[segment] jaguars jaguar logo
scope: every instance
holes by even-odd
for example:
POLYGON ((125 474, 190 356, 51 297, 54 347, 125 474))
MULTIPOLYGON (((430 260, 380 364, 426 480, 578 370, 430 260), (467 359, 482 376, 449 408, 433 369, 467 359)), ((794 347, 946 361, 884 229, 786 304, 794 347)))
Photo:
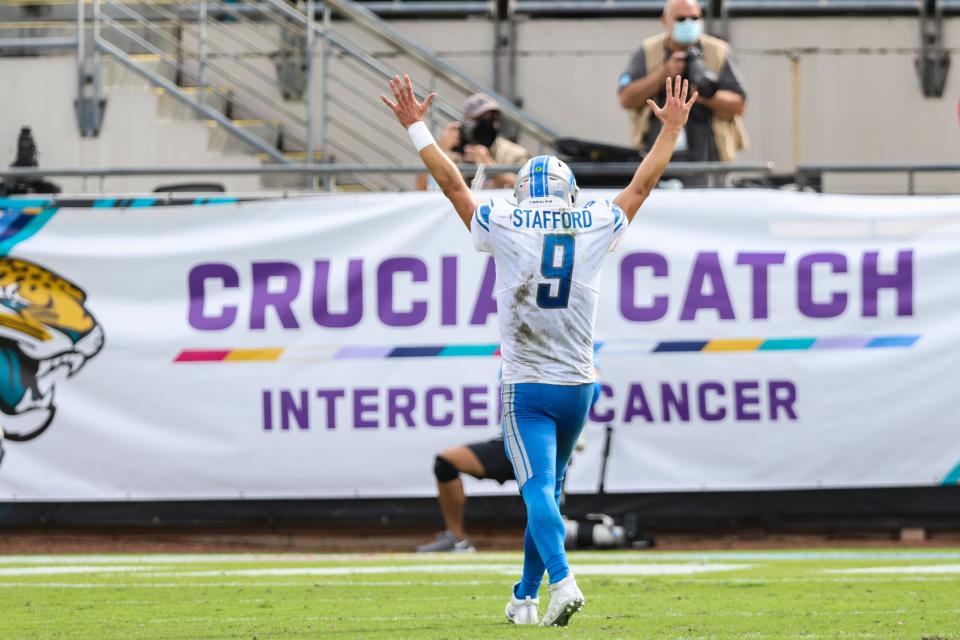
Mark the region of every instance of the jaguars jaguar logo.
POLYGON ((37 437, 52 424, 56 411, 54 392, 56 383, 75 374, 102 349, 104 342, 103 330, 85 305, 86 293, 68 280, 36 264, 20 259, 1 257, 0 262, 0 441, 23 442, 37 437))

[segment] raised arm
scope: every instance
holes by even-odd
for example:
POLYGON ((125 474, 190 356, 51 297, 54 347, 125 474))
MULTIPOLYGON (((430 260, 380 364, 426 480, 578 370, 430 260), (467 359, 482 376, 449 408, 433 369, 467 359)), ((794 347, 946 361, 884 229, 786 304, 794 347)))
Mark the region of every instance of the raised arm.
POLYGON ((678 137, 688 118, 690 109, 699 96, 696 90, 687 101, 688 81, 677 75, 673 81, 669 76, 665 80, 667 100, 663 108, 658 107, 653 100, 646 100, 654 115, 662 122, 662 128, 651 149, 641 163, 629 185, 614 199, 614 203, 623 209, 629 221, 633 219, 640 207, 658 182, 672 155, 678 137))
POLYGON ((402 81, 398 75, 388 82, 396 102, 391 101, 384 94, 379 97, 391 109, 402 126, 408 130, 419 149, 420 158, 443 192, 453 205, 459 217, 469 230, 473 213, 478 203, 456 166, 432 139, 424 124, 423 120, 436 94, 431 92, 421 103, 416 100, 410 78, 405 74, 402 81))

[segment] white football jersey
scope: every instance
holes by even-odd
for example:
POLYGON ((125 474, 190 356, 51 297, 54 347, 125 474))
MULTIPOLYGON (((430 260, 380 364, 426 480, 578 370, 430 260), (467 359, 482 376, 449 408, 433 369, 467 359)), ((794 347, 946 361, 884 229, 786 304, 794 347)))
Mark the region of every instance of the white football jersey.
POLYGON ((471 230, 476 250, 493 254, 496 266, 496 292, 501 339, 502 381, 508 383, 582 384, 594 381, 593 346, 601 263, 606 253, 613 250, 625 233, 628 225, 623 209, 606 200, 593 200, 570 209, 558 197, 526 199, 520 205, 498 198, 482 202, 473 213, 471 230))

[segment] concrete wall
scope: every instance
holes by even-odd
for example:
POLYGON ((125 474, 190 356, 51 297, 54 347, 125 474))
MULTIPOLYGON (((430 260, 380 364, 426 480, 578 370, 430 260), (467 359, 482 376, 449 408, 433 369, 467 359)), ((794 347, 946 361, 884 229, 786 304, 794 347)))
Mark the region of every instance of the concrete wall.
MULTIPOLYGON (((731 22, 731 40, 740 62, 749 94, 745 119, 753 144, 740 160, 774 160, 779 171, 790 171, 796 162, 960 162, 960 125, 957 118, 960 95, 960 64, 955 58, 943 99, 929 99, 922 96, 913 63, 919 41, 917 20, 908 18, 739 18, 731 22)), ((569 135, 623 144, 628 140, 627 116, 615 101, 618 75, 643 38, 660 30, 659 21, 647 19, 611 19, 603 20, 529 20, 518 25, 518 94, 531 113, 569 135)), ((492 82, 491 32, 488 24, 471 23, 397 22, 397 26, 487 82, 492 82)), ((906 185, 904 176, 859 177, 830 180, 834 188, 898 189, 906 185)), ((940 191, 960 191, 960 182, 948 175, 919 176, 918 186, 940 191)), ((948 46, 960 47, 960 17, 947 20, 945 35, 948 46)))
MULTIPOLYGON (((104 73, 107 107, 100 136, 96 138, 81 138, 72 106, 77 91, 75 62, 73 56, 52 56, 39 58, 0 58, 0 76, 3 80, 4 97, 0 105, 0 164, 9 165, 15 157, 17 138, 21 126, 31 126, 39 152, 39 164, 43 167, 92 167, 258 165, 258 160, 247 154, 224 154, 211 151, 209 143, 213 129, 204 122, 192 119, 168 118, 163 117, 165 102, 173 99, 155 92, 143 82, 108 62, 104 73)), ((223 182, 228 189, 251 191, 260 187, 257 177, 235 176, 222 178, 156 177, 111 178, 107 179, 51 178, 68 192, 150 192, 158 185, 184 181, 223 182)))
MULTIPOLYGON (((960 98, 960 63, 954 62, 943 99, 924 99, 912 64, 919 41, 917 20, 900 18, 739 18, 731 22, 731 40, 740 61, 749 94, 745 119, 753 145, 740 160, 774 160, 778 171, 790 171, 796 162, 960 162, 960 128, 957 111, 960 98)), ((34 125, 44 165, 242 164, 242 156, 226 159, 210 151, 200 123, 172 122, 158 116, 149 96, 128 87, 113 90, 102 137, 97 140, 81 140, 76 132, 72 107, 75 85, 72 57, 55 58, 0 58, 0 76, 6 80, 0 127, 0 163, 13 158, 17 128, 22 124, 34 125)), ((616 101, 616 79, 642 38, 659 31, 659 21, 648 19, 528 20, 518 24, 518 96, 530 113, 567 135, 624 145, 628 138, 627 116, 616 101)), ((475 78, 493 84, 493 24, 486 19, 450 21, 396 21, 396 26, 475 78)), ((355 78, 369 102, 340 92, 347 107, 332 111, 340 120, 368 131, 371 120, 390 131, 397 127, 375 99, 381 89, 341 61, 333 64, 340 77, 355 78)), ((833 190, 898 191, 905 187, 904 176, 833 177, 827 184, 833 190)), ((368 46, 390 66, 410 68, 416 79, 429 84, 429 75, 356 28, 337 24, 344 34, 368 46)), ((918 176, 917 185, 924 190, 960 192, 960 181, 956 175, 918 176)), ((414 162, 416 158, 404 145, 375 131, 370 137, 399 161, 414 162)), ((950 18, 945 33, 948 46, 960 44, 960 18, 950 18)), ((266 49, 250 59, 267 74, 273 70, 266 49)), ((463 96, 440 84, 440 93, 456 104, 463 96)), ((359 155, 373 154, 371 149, 361 149, 359 155)))

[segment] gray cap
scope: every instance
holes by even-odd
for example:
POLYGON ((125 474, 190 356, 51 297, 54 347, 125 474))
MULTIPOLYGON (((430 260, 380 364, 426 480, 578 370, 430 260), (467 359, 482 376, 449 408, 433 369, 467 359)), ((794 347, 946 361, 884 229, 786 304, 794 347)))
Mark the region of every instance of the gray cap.
POLYGON ((465 99, 463 106, 463 115, 465 119, 475 119, 489 111, 500 111, 499 105, 493 98, 486 94, 480 93, 476 93, 465 99))

